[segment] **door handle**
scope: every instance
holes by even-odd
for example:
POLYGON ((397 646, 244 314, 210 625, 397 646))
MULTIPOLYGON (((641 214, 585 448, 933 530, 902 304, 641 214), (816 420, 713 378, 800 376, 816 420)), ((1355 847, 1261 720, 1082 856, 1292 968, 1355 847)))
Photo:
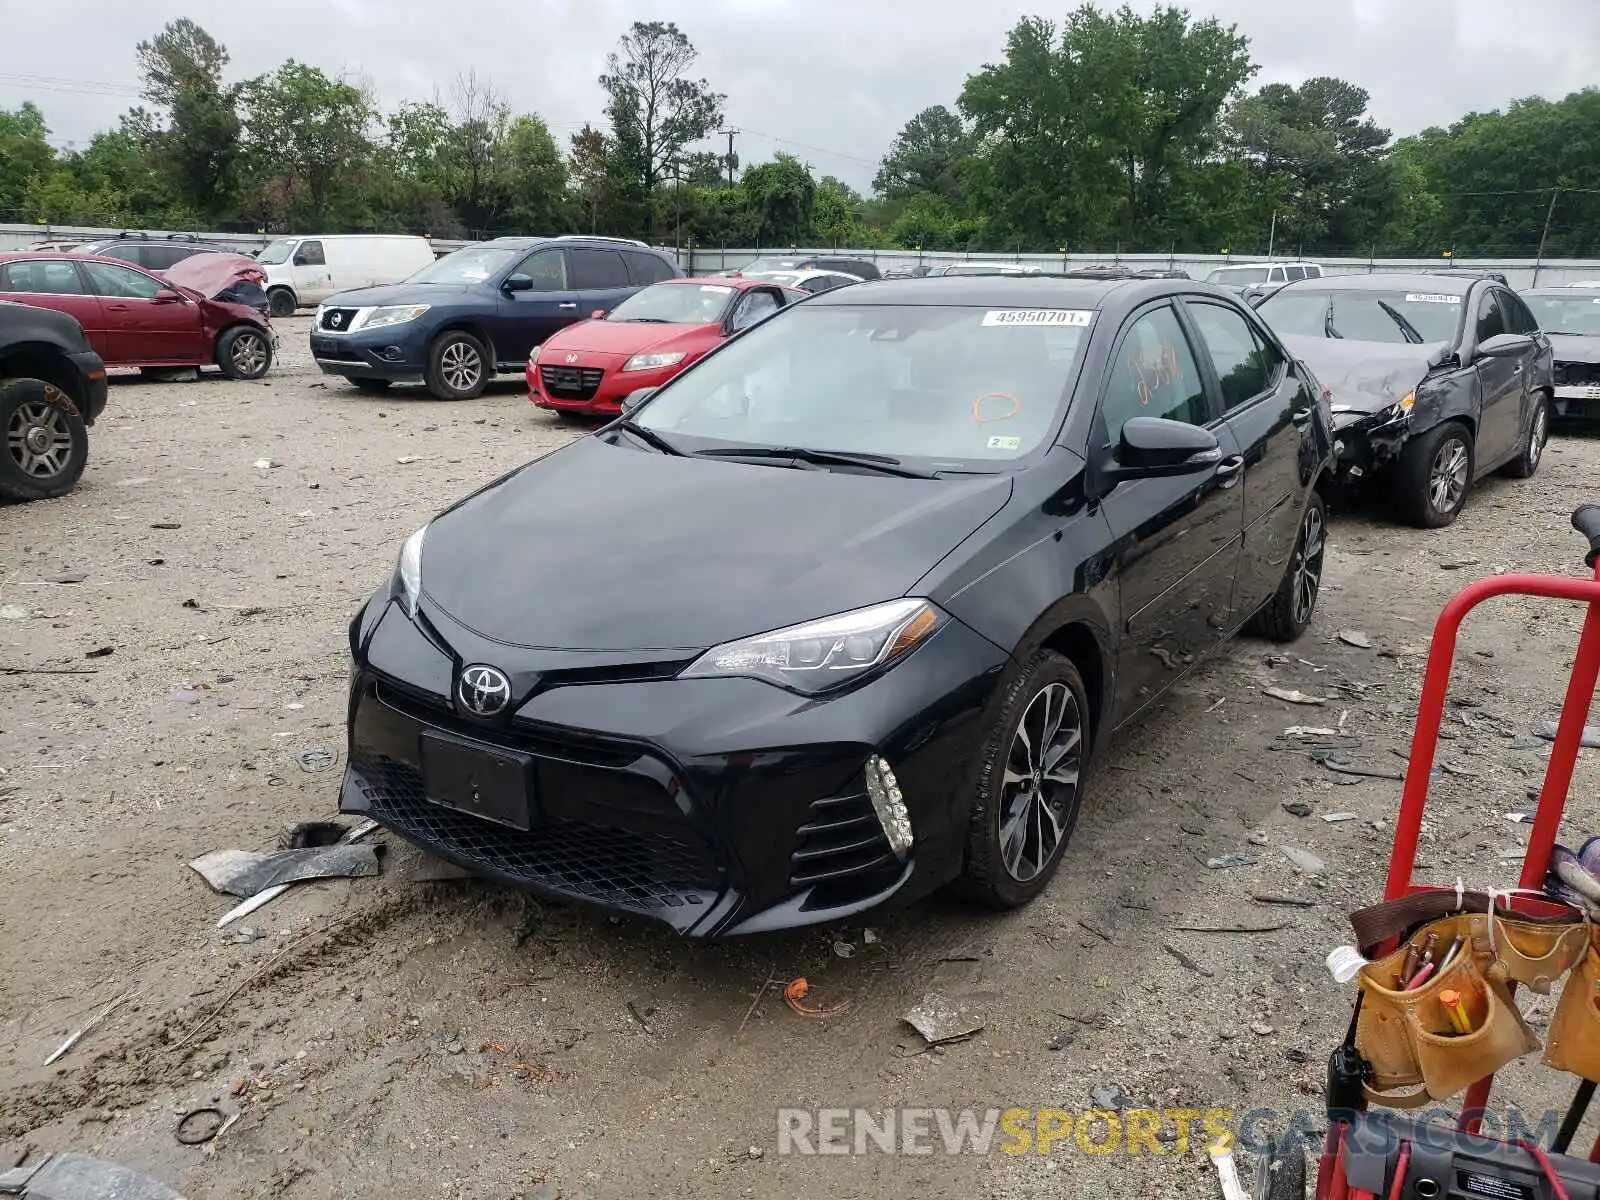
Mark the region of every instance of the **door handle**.
POLYGON ((558 303, 558 309, 563 310, 575 310, 579 307, 576 302, 564 303, 558 303))
POLYGON ((109 311, 116 311, 120 312, 129 310, 129 306, 124 304, 111 304, 106 306, 109 311))
POLYGON ((1311 422, 1313 409, 1309 408, 1295 410, 1292 415, 1292 422, 1295 426, 1303 428, 1311 422))
POLYGON ((1240 477, 1240 473, 1245 461, 1241 455, 1235 455, 1224 459, 1218 464, 1215 470, 1215 477, 1223 481, 1220 485, 1224 488, 1230 488, 1237 484, 1240 477))

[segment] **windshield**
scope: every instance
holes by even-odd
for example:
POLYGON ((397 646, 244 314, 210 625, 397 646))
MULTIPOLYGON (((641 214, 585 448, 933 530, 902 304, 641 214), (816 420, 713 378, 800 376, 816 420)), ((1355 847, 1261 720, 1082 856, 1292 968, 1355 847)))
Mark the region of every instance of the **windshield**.
POLYGON ((1600 337, 1600 297, 1577 296, 1569 297, 1537 296, 1524 295, 1523 299, 1532 310, 1541 328, 1547 332, 1600 337))
POLYGON ((1269 267, 1231 267, 1216 269, 1206 277, 1206 282, 1238 286, 1265 283, 1269 276, 1269 267))
POLYGON ((480 283, 510 267, 519 257, 528 253, 527 249, 482 246, 465 248, 451 253, 418 271, 404 281, 408 283, 431 284, 465 284, 480 283))
POLYGON ((762 273, 785 271, 793 271, 801 268, 802 260, 797 258, 759 258, 747 264, 741 270, 741 274, 762 273))
POLYGON ((612 322, 649 322, 703 325, 720 322, 729 302, 736 289, 727 285, 662 283, 645 288, 614 308, 605 319, 612 322))
POLYGON ((1277 292, 1256 310, 1281 335, 1336 338, 1377 343, 1454 342, 1457 337, 1462 308, 1462 296, 1428 292, 1345 290, 1304 290, 1298 287, 1277 292))
POLYGON ((789 447, 937 460, 932 469, 963 469, 966 464, 1001 466, 1036 449, 1053 432, 1080 348, 1086 340, 1094 313, 1080 310, 1006 310, 945 306, 801 306, 753 329, 672 382, 638 411, 636 422, 676 440, 685 436, 740 446, 789 447))
POLYGON ((265 265, 280 265, 288 262, 298 242, 296 239, 279 239, 268 244, 256 257, 256 261, 265 265))

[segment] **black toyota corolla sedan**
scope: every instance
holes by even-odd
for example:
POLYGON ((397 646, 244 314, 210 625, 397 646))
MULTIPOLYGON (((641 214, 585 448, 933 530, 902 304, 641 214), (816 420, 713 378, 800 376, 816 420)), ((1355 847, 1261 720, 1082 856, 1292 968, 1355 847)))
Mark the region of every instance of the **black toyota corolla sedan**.
POLYGON ((393 574, 352 622, 349 758, 340 804, 477 873, 548 896, 661 920, 693 937, 741 934, 839 919, 951 883, 991 906, 1020 906, 1039 894, 1058 865, 1106 740, 1239 628, 1293 640, 1311 621, 1324 556, 1324 488, 1332 466, 1331 422, 1317 384, 1248 308, 1215 287, 1179 281, 992 277, 870 282, 815 297, 737 336, 605 427, 497 480, 440 514, 406 541, 393 574))

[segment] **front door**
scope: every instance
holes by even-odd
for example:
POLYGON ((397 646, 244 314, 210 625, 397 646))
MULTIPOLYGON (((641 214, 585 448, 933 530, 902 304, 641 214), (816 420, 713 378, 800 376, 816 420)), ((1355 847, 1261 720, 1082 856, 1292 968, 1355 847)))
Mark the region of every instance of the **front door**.
POLYGON ((198 305, 184 298, 156 298, 164 290, 175 295, 169 285, 147 273, 121 264, 87 261, 82 265, 100 299, 106 322, 109 353, 104 355, 108 363, 201 365, 211 359, 211 348, 205 345, 198 305))
POLYGON ((337 291, 334 285, 331 269, 327 263, 325 245, 319 240, 313 239, 299 242, 292 259, 293 286, 301 304, 319 304, 337 291))
POLYGON ((1195 660, 1214 647, 1234 624, 1232 597, 1243 523, 1242 455, 1207 389, 1192 346, 1172 306, 1163 303, 1135 314, 1121 336, 1101 399, 1095 438, 1105 447, 1117 446, 1124 423, 1135 416, 1165 417, 1211 428, 1221 443, 1222 461, 1195 475, 1132 481, 1118 485, 1101 503, 1114 538, 1114 571, 1119 592, 1122 627, 1118 658, 1115 723, 1120 724, 1154 699, 1195 660))
POLYGON ((76 263, 66 259, 35 258, 15 261, 0 265, 0 299, 65 312, 78 320, 94 350, 109 361, 109 339, 100 301, 92 292, 76 263))
POLYGON ((569 284, 566 254, 561 248, 552 247, 533 251, 507 277, 524 276, 533 281, 530 289, 511 291, 502 289, 497 306, 493 335, 497 364, 519 365, 528 359, 530 351, 560 329, 588 315, 580 312, 579 297, 569 284))
MULTIPOLYGON (((1523 355, 1495 357, 1479 357, 1475 365, 1481 385, 1482 406, 1475 446, 1475 472, 1480 475, 1503 460, 1521 444, 1521 433, 1525 367, 1523 355)), ((1479 301, 1476 318, 1475 345, 1480 345, 1489 338, 1508 331, 1504 307, 1495 288, 1485 288, 1479 301)))
POLYGON ((1190 316, 1223 401, 1224 419, 1243 457, 1243 533, 1233 610, 1236 625, 1266 603, 1278 588, 1300 533, 1301 499, 1310 481, 1307 465, 1316 463, 1316 453, 1303 453, 1304 445, 1311 436, 1317 398, 1294 373, 1288 360, 1253 321, 1234 308, 1216 303, 1186 299, 1183 306, 1190 316))

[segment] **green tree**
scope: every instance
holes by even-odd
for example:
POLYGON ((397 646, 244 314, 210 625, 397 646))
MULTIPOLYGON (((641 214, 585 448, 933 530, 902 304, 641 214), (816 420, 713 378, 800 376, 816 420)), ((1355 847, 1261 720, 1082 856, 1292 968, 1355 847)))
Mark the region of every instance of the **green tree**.
POLYGON ((29 100, 13 111, 0 109, 0 214, 13 221, 34 221, 24 202, 35 181, 49 180, 57 171, 56 155, 48 140, 49 131, 41 110, 29 100))
POLYGON ((646 235, 653 224, 652 197, 669 164, 682 159, 686 146, 706 138, 720 124, 725 96, 714 92, 704 79, 692 79, 688 74, 699 54, 675 23, 635 22, 607 61, 607 70, 598 80, 608 95, 607 114, 611 124, 612 155, 619 175, 627 180, 629 199, 641 207, 646 235))
POLYGON ((807 166, 797 158, 780 151, 773 160, 746 169, 741 181, 747 204, 755 219, 756 232, 761 244, 767 246, 793 246, 802 241, 810 228, 816 197, 816 185, 807 166))
POLYGON ((311 229, 362 225, 368 214, 372 162, 377 151, 371 135, 377 113, 371 99, 360 87, 329 77, 319 69, 290 59, 275 72, 251 80, 245 87, 245 148, 256 177, 255 205, 260 214, 275 224, 311 229))
POLYGON ((816 183, 811 222, 811 235, 805 239, 817 244, 844 247, 863 247, 876 244, 875 232, 866 225, 864 219, 865 199, 850 186, 832 176, 825 176, 816 183))
POLYGON ((980 230, 978 222, 959 213, 953 203, 945 197, 931 192, 924 192, 911 197, 889 229, 889 237, 893 244, 908 249, 931 250, 965 250, 977 240, 980 230))
POLYGON ((505 132, 499 156, 499 185, 503 192, 505 219, 516 232, 530 234, 551 234, 563 232, 569 227, 570 211, 566 198, 567 168, 556 142, 544 120, 536 115, 520 115, 511 120, 505 132))
POLYGON ((941 104, 923 110, 907 122, 884 157, 873 182, 873 190, 890 199, 903 199, 922 192, 930 192, 949 198, 955 198, 960 192, 959 166, 973 149, 972 139, 960 117, 941 104))
POLYGON ((135 123, 146 139, 147 148, 174 176, 175 191, 193 210, 210 218, 226 214, 235 203, 241 123, 238 111, 239 87, 223 83, 222 73, 229 61, 229 52, 194 21, 184 17, 168 23, 153 39, 137 43, 136 57, 145 99, 168 114, 164 128, 149 114, 135 123))

